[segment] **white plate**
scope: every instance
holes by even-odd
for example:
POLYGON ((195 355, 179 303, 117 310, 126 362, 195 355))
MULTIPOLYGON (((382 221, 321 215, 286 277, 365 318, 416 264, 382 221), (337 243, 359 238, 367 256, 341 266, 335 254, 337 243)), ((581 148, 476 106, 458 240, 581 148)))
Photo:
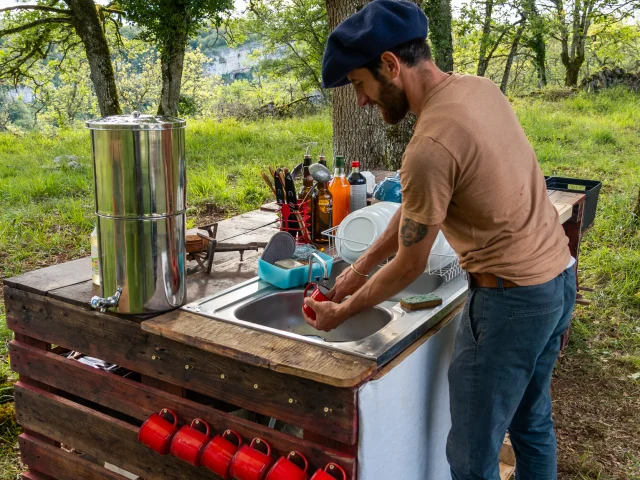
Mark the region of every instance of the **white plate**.
POLYGON ((387 206, 383 205, 380 207, 376 206, 370 206, 359 210, 347 216, 338 228, 336 232, 336 249, 339 256, 349 263, 354 263, 377 239, 387 227, 393 215, 400 206, 387 206))

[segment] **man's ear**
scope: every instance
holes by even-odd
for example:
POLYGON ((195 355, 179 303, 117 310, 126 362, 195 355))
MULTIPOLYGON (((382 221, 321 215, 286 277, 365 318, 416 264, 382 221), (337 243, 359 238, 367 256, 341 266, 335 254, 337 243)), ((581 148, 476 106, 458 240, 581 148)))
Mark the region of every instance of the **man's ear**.
POLYGON ((382 64, 380 70, 390 79, 394 79, 398 77, 400 72, 400 61, 396 55, 391 52, 387 51, 381 55, 382 64))

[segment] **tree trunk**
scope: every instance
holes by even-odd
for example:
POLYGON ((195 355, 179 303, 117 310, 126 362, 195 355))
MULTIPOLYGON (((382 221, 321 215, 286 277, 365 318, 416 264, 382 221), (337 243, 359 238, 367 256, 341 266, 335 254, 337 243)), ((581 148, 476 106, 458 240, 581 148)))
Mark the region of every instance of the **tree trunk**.
POLYGON ((181 87, 185 53, 188 37, 186 33, 180 32, 173 38, 167 41, 162 45, 161 60, 162 82, 162 88, 160 102, 157 115, 177 116, 181 87))
POLYGON ((96 5, 93 0, 68 0, 68 4, 72 11, 73 25, 84 46, 90 69, 90 75, 98 101, 99 108, 102 116, 117 115, 122 113, 118 98, 114 72, 108 44, 97 11, 96 5))
POLYGON ((536 32, 531 42, 531 47, 534 53, 534 63, 538 77, 539 88, 545 87, 548 83, 546 73, 546 46, 543 34, 540 32, 536 32))
POLYGON ((566 70, 565 79, 565 86, 569 87, 573 87, 577 86, 579 74, 581 66, 581 61, 579 65, 575 60, 568 62, 565 66, 566 70))
POLYGON ((494 0, 485 0, 485 15, 483 23, 483 30, 480 45, 477 74, 479 76, 484 76, 488 67, 489 59, 487 52, 489 50, 492 18, 492 12, 494 4, 494 0))
POLYGON ((451 24, 452 24, 451 0, 426 0, 424 6, 424 10, 429 20, 429 36, 436 65, 442 70, 446 72, 453 70, 453 45, 451 24))
MULTIPOLYGON (((382 119, 376 108, 372 107, 361 108, 357 106, 355 92, 351 85, 335 89, 332 96, 333 102, 333 147, 334 155, 344 155, 347 161, 360 160, 363 169, 387 168, 394 169, 399 168, 404 150, 413 133, 414 117, 408 118, 395 126, 387 126, 382 119)), ((369 0, 326 0, 329 25, 331 32, 343 20, 357 11, 366 4, 369 0)))
POLYGON ((505 68, 500 88, 503 93, 506 93, 507 88, 510 74, 514 58, 517 52, 521 38, 526 26, 526 19, 522 18, 522 24, 518 28, 514 37, 511 48, 506 61, 505 68))
POLYGON ((527 0, 526 7, 530 25, 529 29, 531 35, 526 45, 533 51, 534 57, 534 66, 536 70, 538 78, 538 85, 540 89, 547 85, 546 66, 545 20, 540 14, 535 0, 527 0))

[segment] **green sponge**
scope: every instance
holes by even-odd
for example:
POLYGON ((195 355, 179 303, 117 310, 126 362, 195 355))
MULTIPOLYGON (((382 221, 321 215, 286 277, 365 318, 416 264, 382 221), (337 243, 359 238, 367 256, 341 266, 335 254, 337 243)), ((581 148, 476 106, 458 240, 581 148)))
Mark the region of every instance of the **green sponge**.
POLYGON ((401 300, 401 306, 408 310, 417 310, 427 308, 431 308, 442 304, 442 298, 432 293, 429 294, 417 295, 406 297, 401 300))

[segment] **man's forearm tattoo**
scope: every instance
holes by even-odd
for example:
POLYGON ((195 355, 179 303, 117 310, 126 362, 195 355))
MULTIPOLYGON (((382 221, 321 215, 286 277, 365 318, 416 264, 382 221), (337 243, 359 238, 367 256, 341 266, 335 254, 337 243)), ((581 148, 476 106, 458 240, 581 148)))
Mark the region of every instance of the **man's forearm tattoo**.
POLYGON ((428 229, 427 225, 421 224, 410 219, 405 219, 404 224, 401 228, 401 237, 404 247, 410 247, 420 242, 426 237, 428 233, 428 229))

